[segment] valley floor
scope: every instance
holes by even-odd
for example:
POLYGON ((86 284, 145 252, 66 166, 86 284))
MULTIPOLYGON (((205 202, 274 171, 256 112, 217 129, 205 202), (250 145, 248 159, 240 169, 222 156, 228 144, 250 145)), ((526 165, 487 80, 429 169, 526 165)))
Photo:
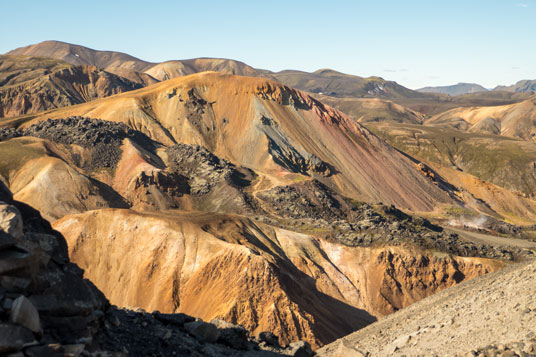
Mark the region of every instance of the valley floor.
POLYGON ((503 237, 486 234, 479 233, 466 231, 460 229, 454 228, 447 228, 447 230, 458 234, 462 238, 473 243, 478 244, 490 244, 499 246, 503 246, 529 249, 532 248, 536 248, 536 242, 529 241, 524 239, 520 239, 508 237, 503 237))

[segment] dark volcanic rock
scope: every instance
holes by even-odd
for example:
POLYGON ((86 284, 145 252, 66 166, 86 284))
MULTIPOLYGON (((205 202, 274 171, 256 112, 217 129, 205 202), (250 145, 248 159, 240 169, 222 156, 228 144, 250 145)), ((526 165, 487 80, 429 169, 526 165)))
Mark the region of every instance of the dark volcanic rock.
POLYGON ((263 342, 271 346, 279 347, 279 341, 277 336, 273 333, 269 331, 263 331, 258 334, 257 339, 259 342, 263 342))
POLYGON ((5 196, 6 204, 0 206, 0 210, 17 209, 25 226, 15 237, 11 236, 12 231, 5 225, 1 228, 0 261, 0 291, 5 293, 0 294, 0 305, 6 313, 0 314, 0 350, 16 352, 31 343, 40 344, 57 343, 62 344, 89 343, 100 323, 98 319, 90 318, 96 309, 106 310, 109 305, 103 295, 93 284, 83 279, 81 270, 68 262, 66 244, 62 236, 52 230, 48 222, 44 221, 36 211, 5 196))
POLYGON ((12 200, 12 195, 11 193, 4 183, 0 180, 0 201, 7 202, 12 200))
POLYGON ((154 150, 154 143, 146 136, 140 132, 129 128, 125 124, 101 120, 82 117, 71 117, 64 119, 48 120, 40 122, 31 126, 22 133, 22 135, 37 137, 50 140, 58 143, 69 144, 75 144, 90 149, 92 153, 92 158, 91 162, 86 164, 84 168, 88 169, 105 168, 114 168, 117 164, 121 156, 121 145, 123 140, 127 138, 141 145, 146 149, 150 151, 154 150))
POLYGON ((216 326, 220 332, 219 336, 217 341, 224 344, 236 349, 246 349, 248 345, 248 338, 249 334, 247 330, 242 326, 233 324, 222 320, 214 319, 209 322, 216 326))
POLYGON ((199 339, 200 341, 209 342, 216 342, 220 336, 220 332, 218 328, 214 324, 205 322, 200 320, 187 323, 184 326, 187 332, 199 339))
POLYGON ((94 337, 95 342, 93 348, 98 351, 106 351, 114 353, 123 353, 130 356, 168 356, 172 355, 185 356, 262 356, 271 357, 287 355, 294 355, 297 349, 293 347, 284 349, 277 346, 266 346, 249 337, 246 330, 241 326, 230 324, 220 320, 214 320, 209 323, 198 320, 183 314, 163 314, 156 312, 149 314, 140 309, 134 311, 112 307, 106 312, 104 326, 94 337))
POLYGON ((300 173, 306 175, 319 175, 327 177, 336 173, 336 170, 330 165, 314 155, 294 146, 291 141, 283 131, 279 127, 276 121, 265 116, 261 116, 259 120, 260 128, 265 134, 268 141, 268 151, 276 163, 281 166, 292 172, 300 173))
POLYGON ((444 232, 442 228, 421 217, 413 217, 399 210, 395 206, 375 205, 355 202, 339 195, 317 180, 308 180, 291 185, 277 187, 258 193, 260 220, 273 225, 277 225, 293 230, 320 235, 327 239, 332 239, 349 246, 393 245, 412 244, 427 249, 437 250, 455 255, 472 257, 476 256, 507 260, 511 260, 534 255, 531 251, 521 249, 497 247, 485 244, 477 244, 464 240, 454 233, 444 232))
POLYGON ((266 191, 260 192, 257 197, 268 204, 267 206, 275 213, 281 216, 298 219, 303 218, 321 218, 329 222, 346 217, 352 213, 352 207, 340 196, 323 184, 316 180, 311 180, 288 186, 279 186, 266 191))
POLYGON ((257 176, 252 170, 242 167, 238 167, 228 161, 213 154, 204 147, 196 145, 179 144, 166 148, 168 170, 175 177, 185 178, 187 185, 176 185, 176 187, 186 187, 185 193, 194 196, 196 209, 205 210, 208 206, 210 210, 237 213, 252 213, 256 202, 246 189, 257 176))
POLYGON ((0 127, 0 142, 3 141, 22 136, 22 133, 19 131, 13 128, 2 127, 1 129, 0 127))
POLYGON ((0 353, 14 352, 20 350, 25 346, 34 342, 35 342, 35 338, 31 331, 20 326, 12 324, 0 323, 0 353))
POLYGON ((252 171, 242 168, 238 168, 227 160, 218 157, 202 146, 196 145, 178 144, 165 149, 168 156, 170 170, 188 178, 191 194, 197 195, 206 194, 216 185, 223 182, 238 188, 248 186, 255 175, 252 171))

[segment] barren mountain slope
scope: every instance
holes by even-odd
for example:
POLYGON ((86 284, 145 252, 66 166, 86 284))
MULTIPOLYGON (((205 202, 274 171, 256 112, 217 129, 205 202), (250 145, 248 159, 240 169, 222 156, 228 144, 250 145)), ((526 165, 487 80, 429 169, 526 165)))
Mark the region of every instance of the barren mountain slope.
POLYGON ((0 86, 9 86, 21 83, 38 78, 44 75, 63 69, 73 67, 66 62, 59 60, 41 57, 24 56, 16 55, 0 55, 0 86))
POLYGON ((277 72, 253 68, 239 61, 213 58, 200 58, 188 60, 175 60, 158 63, 150 63, 120 52, 94 50, 86 47, 55 41, 46 41, 41 43, 16 49, 7 53, 49 57, 63 60, 69 63, 93 65, 142 85, 149 85, 158 81, 205 71, 215 71, 232 74, 264 77, 304 91, 340 98, 380 98, 392 100, 398 104, 428 115, 437 114, 456 107, 465 107, 479 105, 503 105, 515 103, 527 98, 529 94, 503 91, 499 90, 462 95, 455 98, 444 94, 424 93, 408 89, 394 82, 385 80, 379 77, 371 77, 365 78, 324 69, 310 73, 301 71, 289 70, 277 72))
POLYGON ((2 159, 0 166, 0 180, 5 180, 8 184, 16 199, 30 205, 36 209, 40 210, 45 219, 52 220, 62 217, 66 214, 80 213, 88 210, 106 207, 126 207, 123 199, 108 186, 92 178, 80 170, 74 165, 73 158, 77 155, 88 156, 81 148, 75 149, 73 154, 63 146, 37 138, 25 137, 23 138, 15 138, 8 141, 0 142, 0 155, 2 159))
POLYGON ((321 70, 311 73, 296 71, 284 71, 277 73, 255 69, 241 62, 224 59, 202 58, 187 60, 177 60, 158 63, 150 63, 120 52, 94 50, 83 46, 56 41, 45 41, 40 43, 16 49, 6 53, 12 55, 26 55, 46 57, 58 59, 77 65, 83 64, 96 66, 112 72, 117 69, 129 70, 137 72, 144 72, 159 80, 163 80, 205 71, 215 71, 232 74, 252 76, 262 75, 272 79, 276 79, 290 86, 303 90, 317 93, 322 92, 329 95, 342 96, 360 96, 373 97, 377 96, 426 98, 433 96, 410 90, 393 82, 386 81, 378 77, 364 78, 345 74, 330 70, 321 70))
POLYGON ((45 41, 40 43, 24 47, 18 48, 7 53, 9 55, 13 55, 36 56, 57 59, 72 64, 81 66, 85 65, 97 67, 127 79, 137 84, 142 86, 154 84, 159 81, 143 71, 156 64, 144 61, 124 53, 112 51, 100 51, 77 45, 58 41, 45 41))
POLYGON ((149 74, 142 72, 134 71, 130 69, 126 68, 118 67, 109 67, 105 69, 107 71, 121 77, 128 79, 128 80, 141 86, 146 86, 154 84, 161 81, 153 77, 149 74))
POLYGON ((439 203, 447 203, 452 200, 420 172, 411 161, 384 143, 350 118, 302 93, 282 85, 262 79, 225 75, 207 72, 171 80, 132 92, 68 108, 47 112, 28 122, 25 126, 43 119, 81 115, 122 122, 143 132, 153 139, 167 145, 177 142, 202 145, 220 157, 267 174, 273 177, 281 177, 293 172, 312 176, 354 198, 367 201, 380 201, 415 210, 431 210, 439 203))
POLYGON ((500 268, 500 262, 478 258, 454 258, 402 247, 368 248, 350 247, 302 234, 253 222, 240 216, 176 211, 161 213, 138 213, 128 210, 100 210, 62 218, 53 225, 67 238, 71 258, 85 270, 86 274, 107 296, 113 303, 123 306, 140 306, 148 310, 157 309, 164 312, 180 311, 207 319, 216 317, 242 324, 254 332, 269 330, 279 335, 283 342, 304 339, 319 346, 371 322, 371 315, 381 317, 462 280, 474 277, 500 268))
POLYGON ((86 47, 59 41, 45 41, 40 43, 15 49, 7 53, 9 55, 19 55, 45 57, 58 59, 76 65, 89 65, 101 68, 123 68, 141 72, 154 64, 139 59, 124 53, 111 51, 104 51, 94 50, 86 47))
POLYGON ((323 95, 313 94, 313 96, 323 103, 338 109, 361 123, 370 122, 394 122, 414 124, 420 124, 424 121, 425 115, 423 114, 390 101, 377 98, 339 98, 323 95))
POLYGON ((426 120, 425 125, 436 126, 441 125, 454 127, 458 129, 473 132, 488 133, 505 136, 521 138, 525 140, 533 140, 536 133, 536 126, 533 124, 536 119, 536 96, 515 104, 501 106, 459 108, 453 109, 426 120))
POLYGON ((232 74, 250 76, 256 76, 262 73, 266 73, 270 71, 257 70, 241 62, 233 60, 213 58, 200 58, 184 60, 175 60, 158 63, 144 61, 124 53, 113 51, 103 51, 95 50, 82 46, 56 41, 45 41, 37 44, 16 49, 7 53, 11 55, 37 56, 58 59, 76 65, 86 65, 95 66, 143 85, 150 85, 160 81, 205 71, 214 71, 232 74))
POLYGON ((377 135, 381 137, 396 148, 416 158, 460 170, 516 193, 520 193, 530 198, 536 191, 536 172, 533 167, 536 160, 536 146, 533 142, 484 133, 470 133, 447 127, 443 127, 390 123, 365 123, 367 127, 377 135))
POLYGON ((0 276, 2 312, 0 316, 0 350, 2 355, 35 356, 124 355, 135 357, 181 355, 201 357, 238 356, 295 356, 300 346, 310 347, 302 342, 282 349, 277 344, 277 336, 258 339, 248 334, 244 327, 216 320, 207 323, 184 314, 163 314, 158 312, 150 313, 140 310, 135 311, 111 306, 102 293, 88 280, 83 278, 83 271, 69 259, 65 239, 33 208, 12 198, 11 193, 0 180, 0 276))
POLYGON ((168 61, 157 64, 149 68, 145 73, 161 81, 201 72, 212 71, 223 73, 246 76, 257 76, 261 73, 266 72, 257 70, 241 62, 227 59, 203 58, 196 58, 198 59, 168 61))
POLYGON ((508 190, 481 179, 465 172, 451 168, 431 163, 431 167, 444 179, 458 187, 467 208, 470 207, 481 213, 518 225, 533 225, 536 221, 536 201, 522 194, 508 190))
POLYGON ((387 81, 379 77, 373 77, 365 78, 346 74, 328 69, 321 69, 311 73, 306 72, 289 70, 273 73, 273 76, 278 80, 287 85, 304 91, 338 97, 375 97, 392 99, 397 98, 436 98, 433 94, 422 93, 411 90, 391 81, 387 81))
POLYGON ((500 106, 518 103, 531 97, 532 93, 518 93, 502 91, 487 91, 483 92, 469 93, 456 96, 451 96, 443 94, 429 94, 438 96, 432 99, 412 98, 401 98, 393 99, 396 103, 427 115, 428 116, 438 115, 449 110, 457 108, 464 108, 478 106, 500 106))
POLYGON ((451 258, 443 254, 422 253, 419 247, 460 255, 512 259, 517 252, 468 243, 425 220, 411 217, 393 207, 360 203, 343 197, 306 175, 290 174, 275 187, 262 174, 235 165, 199 146, 182 144, 165 148, 123 124, 82 118, 42 121, 22 132, 9 129, 1 129, 0 154, 8 159, 0 162, 0 174, 13 190, 17 199, 42 210, 46 217, 71 222, 65 228, 76 240, 70 247, 81 246, 78 256, 109 296, 119 304, 171 311, 179 305, 190 313, 210 319, 217 316, 244 323, 252 332, 270 329, 290 340, 304 337, 319 345, 350 332, 371 320, 357 308, 378 316, 389 313, 466 277, 476 276, 498 267, 501 263, 469 258, 451 258), (222 293, 244 265, 251 272, 264 271, 268 283, 254 282, 223 297, 221 305, 199 304, 222 293), (353 315, 356 319, 336 327, 326 315, 327 310, 336 311, 342 318, 353 315), (264 299, 267 295, 281 296, 276 318, 269 314, 271 302, 264 299), (119 268, 114 253, 134 258, 123 271, 119 268), (154 213, 139 213, 127 210, 94 211, 102 207, 129 207, 154 213), (202 210, 206 213, 177 211, 163 214, 169 207, 179 207, 184 210, 202 210), (186 269, 177 256, 186 256, 194 262, 186 269), (262 255, 253 266, 243 256, 262 255), (299 312, 298 321, 287 314, 286 309, 299 312), (241 213, 252 218, 214 212, 241 213), (120 246, 108 246, 108 236, 120 246), (180 279, 194 273, 190 283, 180 279), (154 281, 155 289, 145 290, 139 286, 151 286, 154 281), (182 288, 179 300, 172 294, 182 288), (365 276, 354 275, 362 269, 366 271, 365 276), (87 215, 70 216, 88 210, 87 215), (215 278, 213 271, 223 272, 215 278), (402 272, 393 278, 393 271, 402 272), (299 289, 290 281, 299 282, 299 289))
POLYGON ((513 265, 497 272, 466 282, 438 293, 327 346, 318 351, 320 356, 348 356, 356 350, 373 355, 414 356, 457 356, 476 351, 490 350, 489 355, 504 351, 505 346, 512 345, 510 355, 517 350, 532 356, 536 354, 536 337, 534 329, 536 325, 536 296, 534 292, 536 273, 536 261, 513 265), (495 348, 485 348, 491 345, 495 348))
POLYGON ((140 88, 140 85, 123 78, 91 66, 73 66, 61 61, 52 60, 44 58, 20 56, 0 56, 0 117, 11 117, 80 103, 122 92, 140 88))
POLYGON ((299 71, 284 71, 260 75, 276 79, 286 85, 305 91, 326 96, 337 98, 332 100, 334 107, 343 110, 338 106, 338 102, 348 108, 348 104, 342 98, 377 98, 389 100, 412 110, 428 115, 438 114, 453 108, 480 105, 505 105, 519 102, 528 98, 531 93, 514 93, 502 91, 489 91, 465 94, 454 97, 439 93, 424 93, 406 88, 393 81, 388 81, 378 77, 370 77, 366 78, 342 73, 327 69, 323 69, 311 73, 299 71))

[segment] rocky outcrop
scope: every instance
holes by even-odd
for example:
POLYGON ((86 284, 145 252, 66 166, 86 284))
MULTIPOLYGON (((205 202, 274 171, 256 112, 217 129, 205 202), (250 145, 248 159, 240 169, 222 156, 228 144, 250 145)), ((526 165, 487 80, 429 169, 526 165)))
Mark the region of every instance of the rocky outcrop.
MULTIPOLYGON (((460 256, 472 256, 506 260, 511 260, 534 257, 536 251, 528 249, 520 249, 513 247, 495 246, 481 242, 471 242, 463 239, 456 233, 447 231, 423 218, 407 215, 393 206, 373 205, 357 202, 343 197, 316 180, 312 180, 285 186, 280 186, 256 193, 257 211, 264 214, 257 219, 263 222, 292 230, 321 236, 341 243, 348 246, 403 245, 410 243, 423 248, 440 251, 460 256)), ((521 232, 519 227, 510 227, 506 224, 502 225, 490 218, 489 222, 496 231, 521 232)))
MULTIPOLYGON (((391 202, 409 210, 460 209, 464 193, 441 178, 437 171, 398 152, 349 117, 292 88, 265 80, 205 73, 79 106, 6 122, 18 128, 0 130, 0 181, 8 183, 16 198, 39 209, 68 238, 70 255, 111 301, 123 307, 141 307, 154 313, 111 308, 96 288, 82 279, 82 271, 67 259, 65 240, 32 210, 1 190, 7 204, 0 204, 0 226, 7 238, 0 245, 0 322, 5 348, 31 355, 58 352, 69 354, 106 351, 145 355, 178 352, 195 355, 230 354, 269 345, 271 353, 311 354, 309 343, 316 348, 453 285, 501 268, 502 262, 478 258, 483 256, 511 260, 534 254, 529 248, 522 257, 516 250, 480 245, 391 206, 391 202), (104 121, 75 116, 89 113, 112 121, 104 121), (197 320, 177 313, 186 313, 205 320, 197 320), (248 333, 258 336, 255 342, 248 333)), ((69 81, 73 79, 70 67, 52 72, 54 79, 69 81)), ((400 349, 415 336, 402 336, 393 343, 400 349)), ((358 349, 344 345, 337 350, 340 355, 358 349)), ((90 89, 79 97, 84 101, 96 94, 90 89)), ((376 81, 366 90, 383 91, 376 81)))
POLYGON ((22 136, 22 133, 14 128, 13 128, 4 127, 0 128, 0 141, 5 141, 14 138, 22 136))
POLYGON ((112 307, 105 314, 103 325, 94 338, 96 342, 89 350, 95 354, 105 352, 123 356, 167 356, 171 355, 204 356, 216 357, 223 356, 247 356, 251 357, 276 356, 295 356, 306 357, 314 355, 308 343, 303 341, 298 342, 304 346, 298 350, 295 345, 280 346, 276 343, 267 343, 263 337, 266 333, 256 337, 250 335, 243 327, 216 319, 206 322, 181 313, 175 314, 164 314, 157 311, 149 313, 141 309, 131 310, 112 307))
POLYGON ((465 354, 468 356, 478 356, 482 355, 485 356, 489 355, 493 355, 501 357, 506 357, 510 356, 515 357, 532 357, 536 356, 536 338, 532 337, 527 339, 523 341, 518 341, 507 343, 498 343, 479 348, 472 349, 465 354))
MULTIPOLYGON (((38 212, 23 204, 11 201, 10 197, 4 194, 1 198, 0 213, 2 220, 0 232, 0 353, 13 353, 24 349, 26 355, 41 355, 38 351, 55 342, 57 350, 68 351, 79 348, 83 350, 85 346, 92 343, 92 339, 100 324, 102 311, 107 309, 109 305, 104 296, 94 285, 82 278, 82 271, 68 260, 65 241, 58 233, 53 231, 48 223, 40 217, 38 212)), ((0 182, 1 191, 7 191, 0 182)))
POLYGON ((289 138, 279 129, 277 123, 273 120, 264 116, 259 120, 262 124, 262 130, 266 135, 268 142, 268 151, 274 161, 281 166, 292 172, 308 175, 320 174, 327 177, 335 173, 333 168, 328 163, 324 162, 314 155, 304 151, 303 149, 297 148, 292 145, 289 138))
POLYGON ((135 208, 148 210, 177 208, 207 211, 217 211, 243 213, 252 212, 253 204, 250 196, 245 190, 256 176, 253 171, 242 167, 237 167, 228 161, 216 156, 203 147, 196 145, 177 144, 159 152, 162 159, 156 157, 152 160, 139 146, 125 145, 123 157, 118 166, 114 186, 135 208))
POLYGON ((138 131, 134 130, 123 124, 82 117, 70 117, 65 119, 55 121, 49 120, 41 122, 31 126, 22 132, 20 136, 31 136, 50 140, 54 142, 70 145, 75 144, 90 149, 91 159, 87 162, 79 162, 78 165, 82 168, 88 170, 94 170, 100 168, 115 168, 121 156, 121 146, 124 139, 128 138, 138 143, 148 150, 154 150, 154 145, 150 139, 138 131))
MULTIPOLYGON (((295 174, 289 178, 274 177, 235 164, 198 145, 179 144, 163 147, 139 132, 119 123, 79 117, 44 121, 31 126, 24 131, 4 130, 7 136, 24 136, 0 142, 0 151, 6 158, 0 165, 0 173, 10 185, 17 198, 40 210, 45 218, 54 220, 66 215, 107 207, 122 208, 131 207, 140 210, 161 210, 174 209, 208 211, 254 215, 260 221, 283 228, 336 240, 348 246, 369 246, 375 244, 398 245, 408 243, 461 256, 477 256, 513 260, 533 253, 529 250, 506 248, 465 241, 456 234, 443 232, 441 227, 431 225, 427 219, 414 218, 391 206, 361 203, 343 196, 321 181, 327 178, 319 175, 318 180, 295 174), (36 136, 45 140, 34 139, 28 136, 36 136)), ((436 185, 453 194, 460 194, 425 164, 416 167, 436 185)))
POLYGON ((193 145, 179 144, 166 148, 167 159, 170 171, 174 172, 188 178, 190 187, 190 193, 194 195, 199 195, 206 194, 217 185, 225 182, 238 188, 248 186, 255 176, 254 171, 243 168, 238 168, 230 162, 213 154, 205 148, 198 145, 193 145))

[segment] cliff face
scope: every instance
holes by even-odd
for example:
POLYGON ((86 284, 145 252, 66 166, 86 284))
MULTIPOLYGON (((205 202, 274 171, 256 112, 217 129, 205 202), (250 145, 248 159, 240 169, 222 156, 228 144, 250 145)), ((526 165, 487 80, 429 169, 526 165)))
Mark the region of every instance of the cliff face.
POLYGON ((85 270, 86 274, 106 295, 112 303, 122 306, 139 306, 150 311, 156 309, 165 312, 181 311, 205 319, 220 318, 243 325, 255 333, 268 329, 279 335, 282 342, 304 339, 317 346, 330 342, 383 316, 461 281, 498 269, 502 264, 490 260, 475 258, 457 258, 435 255, 404 247, 366 248, 345 246, 309 236, 261 224, 236 216, 171 211, 157 214, 142 214, 127 210, 108 209, 64 217, 53 224, 67 239, 71 258, 85 270))

